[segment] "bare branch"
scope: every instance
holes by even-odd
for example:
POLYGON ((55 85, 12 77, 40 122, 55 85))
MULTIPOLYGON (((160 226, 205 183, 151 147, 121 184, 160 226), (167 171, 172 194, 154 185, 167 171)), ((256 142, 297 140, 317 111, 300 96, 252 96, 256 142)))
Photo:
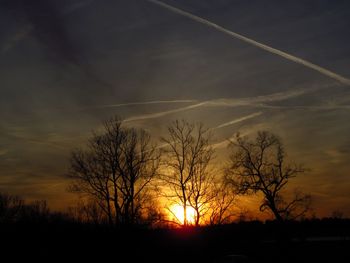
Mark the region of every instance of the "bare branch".
POLYGON ((242 137, 238 134, 236 138, 236 142, 231 142, 230 147, 231 152, 230 161, 230 165, 226 169, 226 181, 230 184, 241 194, 253 194, 259 192, 264 195, 264 199, 260 207, 260 211, 264 211, 267 209, 272 212, 277 220, 282 221, 293 216, 293 218, 297 218, 305 214, 308 209, 306 196, 296 195, 290 203, 286 203, 283 199, 280 193, 286 186, 290 179, 304 172, 306 170, 301 166, 285 164, 285 152, 282 144, 279 138, 275 135, 266 131, 259 132, 254 141, 242 137), (304 209, 300 209, 301 203, 304 203, 304 209))

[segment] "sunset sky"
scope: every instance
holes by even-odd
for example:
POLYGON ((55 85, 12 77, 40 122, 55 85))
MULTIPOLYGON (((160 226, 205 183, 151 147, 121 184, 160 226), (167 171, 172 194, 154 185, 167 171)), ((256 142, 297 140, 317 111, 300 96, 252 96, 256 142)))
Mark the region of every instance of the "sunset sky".
POLYGON ((323 70, 316 70, 237 38, 213 27, 147 0, 1 0, 0 8, 0 191, 20 195, 29 199, 47 199, 51 208, 60 209, 74 202, 76 196, 66 193, 67 181, 65 175, 69 166, 69 154, 73 149, 84 145, 94 129, 98 129, 102 121, 116 114, 126 119, 126 125, 145 128, 156 140, 165 135, 167 125, 173 120, 184 118, 190 121, 201 121, 214 132, 213 145, 217 151, 217 159, 224 158, 228 139, 238 131, 245 135, 254 135, 257 130, 269 130, 279 135, 284 143, 290 160, 303 164, 311 170, 290 182, 290 189, 298 187, 313 195, 313 206, 317 216, 330 216, 333 211, 339 210, 350 217, 350 1, 344 0, 216 0, 161 0, 163 2, 269 47, 312 63, 323 70), (324 74, 323 69, 337 75, 324 74))

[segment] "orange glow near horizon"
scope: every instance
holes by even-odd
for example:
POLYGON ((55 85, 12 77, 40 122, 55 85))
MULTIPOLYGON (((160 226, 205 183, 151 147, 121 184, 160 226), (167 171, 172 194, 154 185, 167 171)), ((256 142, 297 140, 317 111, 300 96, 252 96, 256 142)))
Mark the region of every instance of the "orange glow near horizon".
MULTIPOLYGON (((173 217, 173 221, 177 221, 179 223, 183 225, 184 223, 184 210, 183 206, 178 204, 174 204, 169 208, 170 212, 170 216, 173 217)), ((189 224, 193 224, 195 223, 195 219, 196 213, 195 209, 190 206, 187 206, 186 211, 187 223, 189 224)))

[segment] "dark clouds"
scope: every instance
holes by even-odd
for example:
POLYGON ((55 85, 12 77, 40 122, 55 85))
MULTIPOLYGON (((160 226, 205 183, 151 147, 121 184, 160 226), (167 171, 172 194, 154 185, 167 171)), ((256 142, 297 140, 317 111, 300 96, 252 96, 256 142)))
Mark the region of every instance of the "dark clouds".
POLYGON ((61 60, 76 64, 80 64, 79 53, 79 49, 74 45, 76 45, 71 39, 64 19, 64 15, 57 7, 53 1, 41 0, 32 1, 18 0, 13 0, 9 1, 5 1, 4 6, 11 14, 14 18, 25 24, 29 24, 32 29, 32 33, 37 40, 46 48, 48 53, 57 60, 61 60))

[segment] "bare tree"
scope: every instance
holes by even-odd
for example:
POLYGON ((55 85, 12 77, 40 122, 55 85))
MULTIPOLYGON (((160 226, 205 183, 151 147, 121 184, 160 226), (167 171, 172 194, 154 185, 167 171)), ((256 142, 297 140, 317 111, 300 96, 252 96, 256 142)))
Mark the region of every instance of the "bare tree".
POLYGON ((185 121, 179 121, 177 120, 168 127, 168 138, 163 138, 163 142, 165 142, 167 147, 165 149, 166 159, 165 163, 167 172, 163 177, 170 191, 165 195, 175 203, 180 204, 183 208, 184 226, 189 225, 189 220, 187 217, 187 211, 188 207, 192 207, 196 212, 194 225, 199 225, 201 218, 207 213, 208 209, 207 205, 213 198, 210 188, 213 180, 213 176, 210 171, 209 165, 213 157, 213 150, 210 146, 210 136, 202 124, 192 124, 185 121))
POLYGON ((214 175, 208 166, 209 166, 212 156, 212 152, 209 148, 208 151, 204 152, 202 157, 194 169, 193 174, 190 180, 189 191, 189 195, 188 202, 190 206, 194 209, 195 213, 194 217, 194 221, 195 227, 199 225, 201 219, 205 217, 208 213, 210 209, 210 204, 214 201, 217 194, 214 190, 214 175))
POLYGON ((210 225, 217 225, 226 224, 231 222, 234 215, 235 201, 236 195, 230 185, 225 182, 221 179, 214 184, 213 190, 212 188, 214 199, 210 202, 209 211, 209 216, 208 220, 210 225))
POLYGON ((96 199, 97 203, 107 216, 109 224, 135 224, 141 214, 142 204, 145 200, 148 185, 157 174, 159 165, 160 155, 156 145, 152 145, 150 135, 144 131, 131 128, 126 128, 122 126, 122 121, 116 117, 104 123, 104 128, 102 133, 93 133, 92 137, 89 142, 87 149, 73 151, 71 158, 71 168, 68 176, 73 180, 70 190, 86 194, 96 199))
POLYGON ((145 190, 151 181, 157 175, 158 171, 160 156, 159 152, 156 150, 156 146, 150 146, 150 136, 144 131, 137 132, 135 129, 130 130, 126 139, 122 144, 122 165, 119 169, 119 173, 121 174, 122 186, 120 189, 125 198, 124 205, 122 210, 125 215, 126 222, 135 222, 136 218, 140 218, 141 212, 145 202, 149 202, 150 197, 145 190))
MULTIPOLYGON (((141 219, 142 217, 142 219, 141 223, 155 228, 164 226, 164 224, 166 221, 166 217, 164 213, 164 210, 161 208, 160 203, 156 197, 156 196, 151 195, 148 197, 148 201, 144 203, 144 205, 142 209, 143 213, 141 219)), ((151 193, 155 195, 156 192, 151 193)))
POLYGON ((282 193, 290 179, 306 170, 300 165, 285 164, 285 152, 282 144, 278 137, 271 133, 264 131, 258 133, 255 140, 250 140, 247 138, 243 138, 238 134, 236 138, 236 142, 231 142, 231 149, 230 164, 227 170, 226 177, 229 183, 233 184, 240 194, 258 193, 263 193, 264 199, 259 209, 263 211, 267 209, 272 212, 275 217, 278 221, 282 221, 286 219, 294 219, 303 216, 309 208, 310 200, 310 196, 297 192, 293 199, 289 203, 283 198, 282 193))
POLYGON ((0 223, 7 223, 16 222, 19 218, 21 216, 21 212, 24 204, 24 201, 20 197, 3 193, 0 193, 0 223))
POLYGON ((331 214, 331 218, 336 219, 342 219, 344 218, 344 214, 343 211, 339 210, 334 210, 331 214))
POLYGON ((74 219, 75 221, 80 222, 89 223, 97 225, 101 224, 106 223, 108 222, 105 214, 98 202, 95 198, 89 198, 91 199, 83 200, 83 199, 78 201, 74 206, 68 207, 67 212, 70 218, 74 219))
POLYGON ((104 164, 100 162, 99 158, 99 154, 94 147, 93 141, 91 142, 89 151, 77 150, 72 153, 71 160, 71 168, 69 173, 69 177, 74 180, 70 186, 70 191, 75 192, 86 194, 90 197, 95 199, 108 218, 109 224, 113 224, 113 218, 114 216, 112 208, 111 187, 109 176, 107 169, 104 168, 104 164))
POLYGON ((48 222, 50 218, 50 214, 51 214, 46 200, 36 200, 26 204, 24 204, 21 210, 21 216, 23 221, 35 223, 41 223, 48 222))

